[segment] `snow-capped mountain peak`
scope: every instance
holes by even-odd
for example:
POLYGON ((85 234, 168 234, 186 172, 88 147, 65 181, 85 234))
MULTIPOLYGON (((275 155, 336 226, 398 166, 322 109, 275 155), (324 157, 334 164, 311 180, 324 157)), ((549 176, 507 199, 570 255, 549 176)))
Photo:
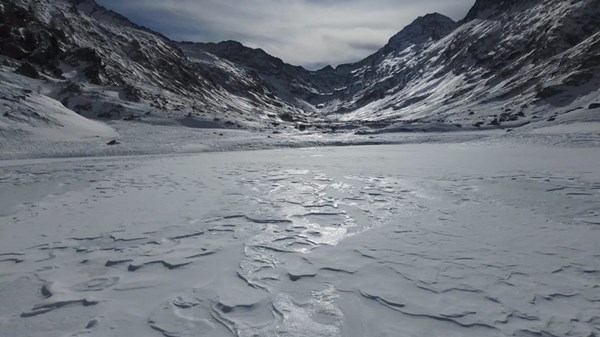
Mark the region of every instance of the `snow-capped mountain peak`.
POLYGON ((7 0, 0 0, 0 14, 6 23, 0 32, 0 53, 7 70, 53 83, 47 95, 84 116, 119 118, 148 113, 191 116, 228 121, 228 125, 278 125, 286 122, 335 123, 339 122, 392 124, 397 123, 437 123, 466 126, 517 126, 562 114, 596 104, 600 77, 599 50, 600 30, 597 19, 600 14, 600 0, 565 1, 561 0, 478 0, 464 19, 458 22, 438 13, 428 14, 418 18, 395 35, 380 50, 360 61, 314 71, 291 65, 261 49, 249 48, 234 40, 217 43, 175 42, 89 0, 21 0, 17 3, 7 0))
POLYGON ((438 13, 432 13, 418 18, 391 38, 385 48, 388 49, 394 49, 403 48, 407 43, 418 44, 422 44, 430 40, 438 40, 448 34, 456 28, 459 25, 450 18, 438 13))

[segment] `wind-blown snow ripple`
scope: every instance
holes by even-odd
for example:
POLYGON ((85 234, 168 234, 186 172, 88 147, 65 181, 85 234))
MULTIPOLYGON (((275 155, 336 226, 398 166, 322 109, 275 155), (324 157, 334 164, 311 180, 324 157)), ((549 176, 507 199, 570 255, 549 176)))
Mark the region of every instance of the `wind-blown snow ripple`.
POLYGON ((7 334, 18 336, 110 335, 217 336, 451 336, 598 336, 600 313, 599 217, 600 175, 594 164, 600 159, 597 148, 493 147, 470 144, 361 147, 210 154, 176 157, 60 161, 0 167, 2 190, 0 194, 0 299, 8 305, 0 307, 0 325, 7 334))

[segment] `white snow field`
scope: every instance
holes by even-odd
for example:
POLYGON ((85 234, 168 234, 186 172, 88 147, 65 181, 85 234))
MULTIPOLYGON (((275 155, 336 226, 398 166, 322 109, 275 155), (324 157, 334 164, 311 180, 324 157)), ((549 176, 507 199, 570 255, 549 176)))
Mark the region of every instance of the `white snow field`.
POLYGON ((565 336, 590 337, 600 335, 600 147, 567 147, 538 144, 472 142, 467 143, 359 146, 105 158, 0 161, 0 335, 13 337, 112 336, 148 337, 227 336, 501 336, 536 337, 565 336))

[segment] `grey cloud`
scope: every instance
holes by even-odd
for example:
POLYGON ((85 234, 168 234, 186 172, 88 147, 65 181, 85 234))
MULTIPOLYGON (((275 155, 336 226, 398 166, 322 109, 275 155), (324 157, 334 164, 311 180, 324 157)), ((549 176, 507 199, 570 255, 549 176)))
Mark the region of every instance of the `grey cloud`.
POLYGON ((361 59, 384 45, 390 37, 417 17, 432 12, 439 12, 455 19, 461 19, 473 4, 474 0, 338 0, 256 0, 236 1, 214 0, 138 0, 134 1, 112 0, 96 0, 101 4, 127 16, 137 23, 145 25, 177 40, 208 41, 237 40, 251 47, 259 47, 289 63, 310 66, 328 64, 338 64, 361 59))

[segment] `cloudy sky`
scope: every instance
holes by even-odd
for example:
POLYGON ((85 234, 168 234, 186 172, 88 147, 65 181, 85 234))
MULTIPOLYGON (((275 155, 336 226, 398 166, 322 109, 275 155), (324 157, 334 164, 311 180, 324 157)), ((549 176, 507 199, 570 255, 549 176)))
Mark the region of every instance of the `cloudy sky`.
POLYGON ((476 0, 95 0, 100 4, 126 16, 136 23, 146 26, 176 40, 215 42, 226 40, 235 40, 253 48, 261 48, 289 63, 300 65, 313 69, 329 64, 335 65, 361 59, 383 46, 389 38, 417 17, 432 12, 438 12, 457 20, 464 16, 476 0))

